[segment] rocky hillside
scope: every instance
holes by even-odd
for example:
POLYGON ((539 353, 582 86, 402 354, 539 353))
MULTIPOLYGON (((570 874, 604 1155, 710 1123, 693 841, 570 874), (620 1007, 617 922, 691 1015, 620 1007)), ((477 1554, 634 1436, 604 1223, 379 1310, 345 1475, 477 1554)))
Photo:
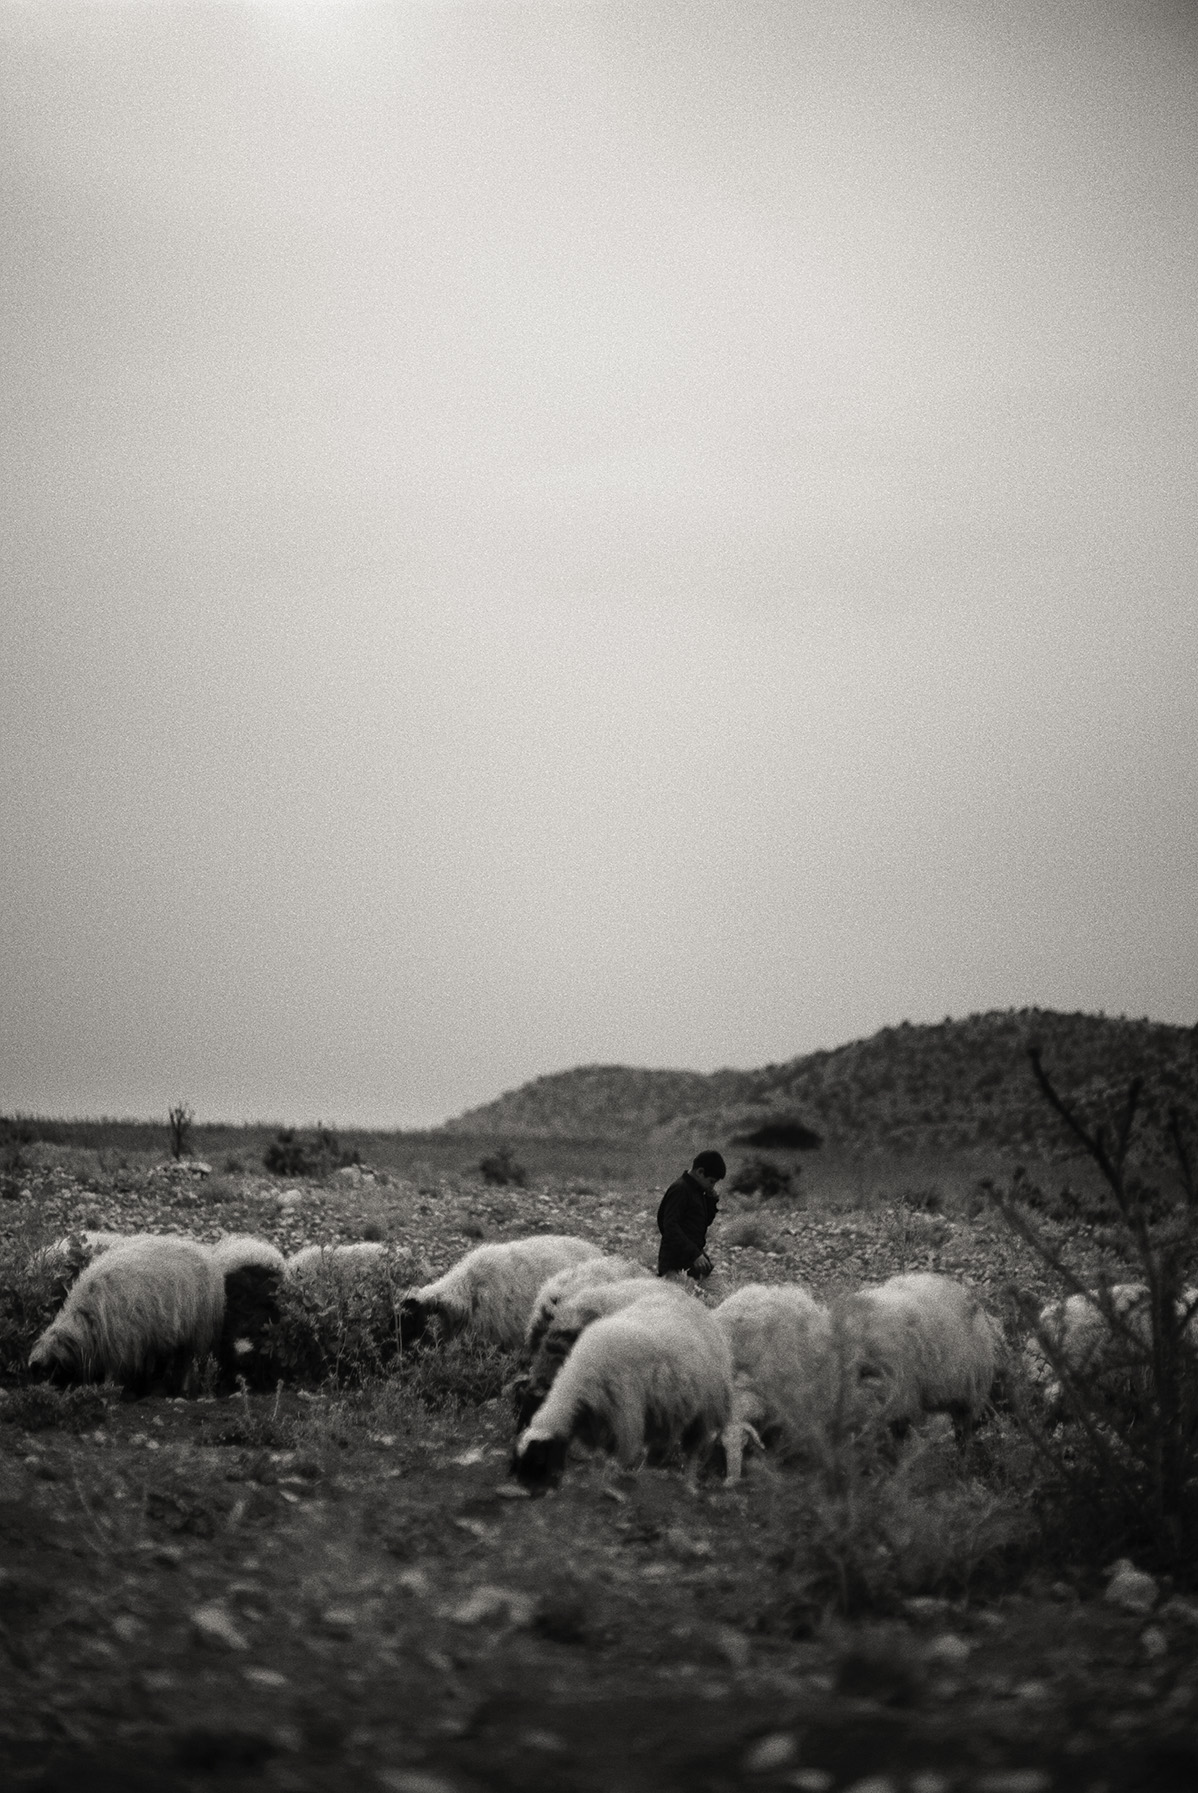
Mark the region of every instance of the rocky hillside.
POLYGON ((540 1078, 446 1124, 449 1132, 517 1137, 612 1138, 631 1135, 725 1142, 780 1122, 799 1122, 831 1146, 896 1150, 957 1150, 978 1147, 1052 1152, 1062 1144, 1062 1128, 1035 1088, 1027 1057, 1028 1044, 1040 1042, 1045 1066, 1060 1091, 1095 1116, 1111 1104, 1137 1075, 1145 1077, 1145 1114, 1158 1121, 1175 1102, 1198 1114, 1198 1030, 1140 1020, 1029 1009, 981 1014, 933 1025, 888 1027, 867 1039, 750 1071, 722 1070, 709 1074, 594 1065, 540 1078))

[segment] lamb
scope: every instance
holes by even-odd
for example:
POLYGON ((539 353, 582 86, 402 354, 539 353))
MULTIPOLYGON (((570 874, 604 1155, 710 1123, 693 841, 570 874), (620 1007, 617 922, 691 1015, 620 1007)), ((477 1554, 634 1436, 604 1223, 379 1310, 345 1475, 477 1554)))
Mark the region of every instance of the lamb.
POLYGON ((598 1246, 571 1236, 545 1235, 479 1246, 470 1252, 440 1278, 413 1291, 402 1303, 400 1313, 400 1340, 404 1349, 423 1339, 439 1341, 467 1331, 482 1342, 511 1349, 522 1344, 534 1300, 545 1281, 557 1271, 602 1255, 598 1246))
MULTIPOLYGON (((512 1379, 506 1390, 512 1396, 517 1428, 526 1427, 547 1395, 557 1375, 582 1332, 597 1319, 605 1317, 651 1295, 688 1300, 689 1287, 658 1279, 650 1273, 641 1274, 638 1267, 637 1274, 591 1284, 585 1282, 557 1304, 556 1313, 543 1333, 528 1370, 512 1379)), ((578 1269, 584 1273, 591 1265, 585 1264, 578 1269)), ((598 1259, 596 1265, 614 1261, 598 1259)))
POLYGON ((714 1317, 728 1339, 733 1365, 733 1397, 731 1418, 723 1433, 727 1483, 739 1480, 746 1437, 753 1436, 760 1443, 779 1446, 785 1454, 819 1447, 829 1406, 832 1365, 832 1324, 829 1312, 798 1284, 748 1284, 737 1290, 715 1309, 714 1317))
POLYGON ((700 1457, 728 1424, 732 1398, 732 1362, 726 1335, 701 1302, 686 1300, 670 1290, 646 1294, 623 1309, 596 1320, 580 1336, 533 1421, 517 1438, 512 1464, 515 1475, 528 1487, 554 1485, 561 1479, 571 1439, 612 1452, 623 1466, 633 1466, 646 1452, 659 1459, 680 1448, 692 1461, 700 1457))
POLYGON ((899 1434, 927 1413, 948 1412, 959 1434, 979 1418, 991 1394, 1003 1353, 1001 1330, 966 1286, 937 1273, 905 1273, 849 1296, 834 1305, 832 1319, 839 1374, 838 1400, 852 1428, 872 1419, 899 1434))
POLYGON ((171 1388, 181 1388, 191 1362, 217 1349, 224 1312, 224 1283, 221 1269, 210 1252, 196 1242, 145 1235, 112 1246, 84 1270, 69 1293, 61 1311, 34 1344, 28 1364, 33 1373, 62 1382, 114 1380, 141 1394, 159 1377, 171 1388))

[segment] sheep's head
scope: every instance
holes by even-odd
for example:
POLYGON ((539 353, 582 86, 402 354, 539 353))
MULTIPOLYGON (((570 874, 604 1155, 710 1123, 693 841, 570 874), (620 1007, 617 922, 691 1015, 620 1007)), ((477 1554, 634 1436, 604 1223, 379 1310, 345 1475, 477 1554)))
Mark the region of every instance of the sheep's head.
POLYGON ((68 1331, 54 1329, 42 1336, 33 1347, 27 1364, 34 1380, 48 1381, 60 1386, 85 1379, 85 1367, 80 1342, 68 1331))
POLYGON ((401 1303, 399 1311, 399 1334, 401 1349, 407 1349, 425 1339, 428 1333, 431 1314, 430 1309, 416 1297, 411 1296, 405 1298, 401 1303))
POLYGON ((544 1490, 559 1485, 564 1472, 566 1456, 566 1442, 563 1438, 552 1436, 529 1437, 526 1431, 518 1440, 513 1454, 512 1469, 518 1480, 528 1488, 544 1490))

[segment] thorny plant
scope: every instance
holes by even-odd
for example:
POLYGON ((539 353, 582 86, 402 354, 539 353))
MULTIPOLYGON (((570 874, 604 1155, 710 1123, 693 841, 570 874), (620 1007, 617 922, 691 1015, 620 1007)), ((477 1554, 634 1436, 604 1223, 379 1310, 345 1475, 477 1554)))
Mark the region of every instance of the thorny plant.
POLYGON ((1060 1325, 1044 1320, 1027 1291, 1011 1290, 1021 1315, 1056 1378, 1067 1424, 1058 1432, 1025 1394, 1018 1401, 1019 1420, 1048 1470, 1073 1538, 1089 1538, 1104 1556, 1137 1542, 1174 1570, 1192 1562, 1198 1531, 1198 1356, 1191 1324, 1198 1312, 1198 1291, 1184 1286, 1198 1247, 1198 1194, 1183 1112, 1175 1105, 1167 1115, 1166 1131, 1176 1168, 1178 1199, 1163 1205, 1160 1190, 1137 1174, 1129 1159, 1144 1083, 1134 1078, 1116 1116, 1091 1127, 1059 1093, 1042 1065, 1040 1048, 1032 1045, 1028 1053, 1037 1087, 1101 1174, 1124 1258, 1134 1266, 1140 1283, 1132 1299, 1119 1295, 1108 1276, 1088 1285, 1030 1216, 1020 1172, 1007 1189, 982 1185, 1009 1227, 1027 1244, 1054 1277, 1065 1296, 1080 1296, 1101 1319, 1099 1344, 1079 1358, 1060 1325))

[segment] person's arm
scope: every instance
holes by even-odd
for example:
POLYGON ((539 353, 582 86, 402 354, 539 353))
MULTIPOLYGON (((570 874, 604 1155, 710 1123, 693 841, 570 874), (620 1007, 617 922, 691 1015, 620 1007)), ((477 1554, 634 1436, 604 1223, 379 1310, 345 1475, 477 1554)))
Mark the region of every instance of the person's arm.
POLYGON ((703 1253, 703 1245, 691 1230, 698 1219, 698 1232, 703 1230, 703 1217, 696 1204, 687 1202, 684 1195, 671 1202, 663 1218, 661 1260, 664 1268, 671 1269, 689 1269, 703 1253))

